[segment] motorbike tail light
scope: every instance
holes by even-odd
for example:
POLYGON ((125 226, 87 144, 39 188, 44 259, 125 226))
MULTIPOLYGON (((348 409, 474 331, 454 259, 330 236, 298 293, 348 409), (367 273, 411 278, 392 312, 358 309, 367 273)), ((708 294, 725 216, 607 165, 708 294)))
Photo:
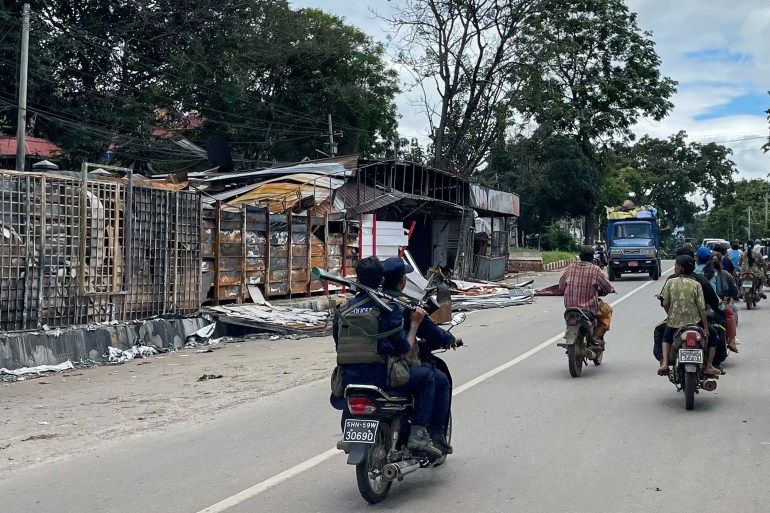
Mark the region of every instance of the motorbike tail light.
POLYGON ((370 416, 375 414, 377 410, 377 406, 374 401, 366 397, 359 396, 348 397, 347 401, 348 409, 352 415, 365 416, 370 416))
POLYGON ((687 347, 697 347, 700 336, 697 332, 693 331, 689 331, 684 333, 683 337, 685 340, 687 347))

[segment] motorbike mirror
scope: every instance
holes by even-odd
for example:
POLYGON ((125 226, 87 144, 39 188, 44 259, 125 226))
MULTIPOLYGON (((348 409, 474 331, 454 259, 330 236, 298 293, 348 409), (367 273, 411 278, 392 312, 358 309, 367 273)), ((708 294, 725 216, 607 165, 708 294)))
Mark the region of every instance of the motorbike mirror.
POLYGON ((451 324, 452 326, 456 326, 465 322, 466 318, 467 317, 465 312, 461 312, 454 315, 451 320, 451 324))

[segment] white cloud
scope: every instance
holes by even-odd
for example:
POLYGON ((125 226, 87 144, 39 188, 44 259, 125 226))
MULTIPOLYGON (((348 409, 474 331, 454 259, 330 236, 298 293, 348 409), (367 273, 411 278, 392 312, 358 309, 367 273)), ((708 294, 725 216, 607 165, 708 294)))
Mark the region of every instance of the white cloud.
MULTIPOLYGON (((692 139, 701 142, 715 141, 732 148, 742 177, 765 177, 770 171, 770 155, 763 154, 760 148, 768 134, 768 122, 763 111, 770 107, 770 95, 763 105, 758 105, 755 113, 738 112, 731 114, 729 108, 720 117, 709 119, 698 118, 747 95, 764 92, 770 89, 770 3, 766 0, 628 0, 629 8, 638 13, 638 23, 643 30, 652 30, 657 50, 662 57, 662 72, 680 82, 679 91, 673 99, 675 107, 670 116, 659 123, 643 119, 635 129, 635 133, 664 138, 683 129, 692 139), (703 59, 693 58, 705 51, 721 51, 725 54, 703 59)), ((317 7, 346 18, 349 23, 359 26, 376 40, 386 42, 387 25, 371 13, 372 9, 384 14, 392 13, 393 5, 404 0, 292 0, 296 7, 317 7)), ((412 104, 419 95, 414 92, 402 94, 396 101, 401 115, 400 130, 405 137, 417 137, 424 143, 427 139, 428 126, 425 115, 412 104)), ((407 80, 409 75, 402 73, 402 79, 407 80)))

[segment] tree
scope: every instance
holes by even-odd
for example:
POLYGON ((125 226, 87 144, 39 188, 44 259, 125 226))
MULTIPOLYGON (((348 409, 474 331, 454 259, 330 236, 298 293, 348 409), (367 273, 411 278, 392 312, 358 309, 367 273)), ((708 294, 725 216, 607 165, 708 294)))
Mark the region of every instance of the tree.
POLYGON ((616 144, 608 162, 610 176, 619 179, 611 185, 606 181, 603 189, 607 205, 619 204, 625 199, 631 198, 638 204, 650 204, 658 208, 665 227, 673 230, 691 222, 698 212, 709 208, 708 198, 712 198, 714 206, 719 206, 734 193, 733 175, 737 173, 736 165, 728 157, 733 153, 729 148, 713 143, 706 144, 688 143, 686 133, 682 131, 666 139, 657 139, 646 136, 632 146, 616 144), (701 206, 692 200, 698 196, 704 198, 701 206), (621 195, 624 187, 627 196, 621 195))
MULTIPOLYGON (((244 0, 236 3, 210 0, 116 0, 111 2, 62 0, 57 2, 32 0, 34 21, 31 39, 29 110, 37 115, 36 134, 50 138, 77 159, 97 159, 112 145, 120 162, 154 164, 160 160, 172 162, 179 167, 198 158, 150 135, 155 127, 179 128, 189 112, 204 123, 188 136, 204 147, 209 136, 225 136, 242 162, 303 159, 324 148, 327 114, 332 114, 336 131, 342 131, 338 153, 384 154, 396 138, 398 120, 393 99, 398 91, 397 74, 386 66, 383 47, 341 19, 314 9, 292 10, 286 0, 244 0)), ((0 68, 5 76, 13 76, 22 0, 8 0, 0 11, 0 28, 8 30, 9 38, 0 37, 0 68)), ((13 103, 15 80, 0 82, 0 110, 13 103)))
POLYGON ((382 18, 391 24, 398 53, 397 62, 412 72, 415 84, 424 94, 419 104, 427 117, 433 144, 433 166, 454 171, 466 177, 472 175, 487 158, 496 138, 506 128, 513 113, 511 92, 517 85, 508 78, 520 75, 516 70, 532 54, 526 49, 532 43, 523 37, 524 26, 533 13, 543 4, 542 0, 407 0, 394 8, 396 12, 392 17, 382 18))
POLYGON ((737 239, 743 240, 760 236, 766 236, 770 228, 767 217, 765 217, 766 196, 770 190, 770 182, 762 179, 754 179, 750 180, 741 180, 735 183, 734 189, 730 195, 726 196, 720 204, 713 207, 705 216, 705 221, 702 236, 727 238, 732 240, 737 239))
POLYGON ((517 191, 523 199, 522 216, 518 226, 527 233, 538 233, 559 219, 581 217, 587 215, 596 203, 599 184, 594 175, 588 171, 593 163, 584 155, 574 139, 565 135, 551 135, 544 131, 538 131, 531 137, 518 136, 504 145, 497 145, 493 150, 488 167, 481 174, 484 181, 490 185, 517 191))
MULTIPOLYGON (((630 12, 623 0, 546 0, 547 8, 541 10, 530 26, 530 37, 539 42, 537 66, 524 68, 525 77, 516 77, 522 84, 515 103, 521 111, 540 125, 556 132, 569 134, 574 138, 583 153, 592 163, 592 180, 600 182, 602 169, 596 153, 597 143, 611 138, 632 139, 631 129, 643 115, 658 121, 666 116, 673 106, 669 99, 676 92, 676 82, 660 74, 660 59, 655 51, 651 33, 640 30, 634 13, 630 12)), ((586 218, 586 242, 593 242, 595 202, 586 218)))

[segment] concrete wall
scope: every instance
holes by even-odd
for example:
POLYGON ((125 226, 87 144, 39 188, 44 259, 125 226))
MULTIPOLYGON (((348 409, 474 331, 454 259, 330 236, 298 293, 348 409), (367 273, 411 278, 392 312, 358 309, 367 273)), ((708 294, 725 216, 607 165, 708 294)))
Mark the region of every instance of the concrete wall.
POLYGON ((11 369, 47 364, 54 365, 69 360, 76 361, 90 359, 100 363, 109 346, 127 349, 140 340, 145 344, 151 344, 165 348, 180 348, 184 346, 187 337, 209 323, 200 317, 186 319, 153 319, 140 324, 122 324, 93 327, 78 327, 40 332, 0 333, 0 367, 11 369))

